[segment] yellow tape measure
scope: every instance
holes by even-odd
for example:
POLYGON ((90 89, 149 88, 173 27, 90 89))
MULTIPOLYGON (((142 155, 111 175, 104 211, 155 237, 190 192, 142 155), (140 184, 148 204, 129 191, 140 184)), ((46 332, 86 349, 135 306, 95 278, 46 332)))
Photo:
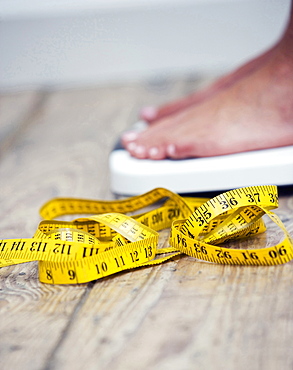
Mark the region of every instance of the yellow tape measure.
POLYGON ((67 198, 59 198, 49 201, 41 208, 40 213, 45 220, 41 222, 33 238, 23 239, 9 239, 0 241, 0 267, 31 261, 39 260, 39 277, 42 282, 53 284, 64 284, 83 283, 101 278, 128 269, 161 263, 182 253, 209 262, 224 264, 247 265, 275 265, 285 263, 293 259, 293 243, 291 237, 278 217, 270 211, 278 206, 277 186, 254 186, 228 191, 211 199, 197 198, 184 198, 166 189, 158 188, 142 195, 123 200, 109 201, 98 201, 67 198), (276 245, 258 249, 232 249, 222 246, 228 240, 253 236, 266 230, 262 217, 265 213, 284 232, 284 239, 276 245), (158 230, 171 228, 170 247, 158 248, 159 235, 158 230), (69 214, 92 215, 69 222, 53 220, 54 218, 69 214), (152 209, 139 214, 132 213, 151 207, 152 209))

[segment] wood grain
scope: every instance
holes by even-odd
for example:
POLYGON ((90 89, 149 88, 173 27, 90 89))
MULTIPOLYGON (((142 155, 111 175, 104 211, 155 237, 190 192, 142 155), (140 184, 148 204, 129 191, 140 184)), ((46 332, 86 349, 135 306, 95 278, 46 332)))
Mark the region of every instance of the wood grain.
MULTIPOLYGON (((291 369, 293 361, 291 345, 293 339, 292 288, 293 275, 292 262, 282 266, 262 267, 220 266, 197 261, 185 256, 155 267, 138 269, 86 284, 67 286, 46 285, 39 282, 35 262, 0 269, 0 370, 21 369, 177 369, 291 369)), ((26 92, 0 96, 0 138, 5 144, 1 152, 0 170, 1 238, 26 237, 32 236, 39 221, 38 209, 47 200, 56 196, 71 196, 98 199, 109 199, 113 197, 109 189, 108 155, 119 134, 135 121, 141 106, 164 102, 186 94, 208 80, 196 76, 188 79, 162 80, 85 89, 42 92, 26 92)), ((281 196, 278 213, 293 235, 293 195, 281 196)), ((282 237, 278 230, 270 225, 270 231, 252 242, 256 246, 278 241, 282 237)), ((161 243, 167 243, 168 231, 161 234, 161 243)))

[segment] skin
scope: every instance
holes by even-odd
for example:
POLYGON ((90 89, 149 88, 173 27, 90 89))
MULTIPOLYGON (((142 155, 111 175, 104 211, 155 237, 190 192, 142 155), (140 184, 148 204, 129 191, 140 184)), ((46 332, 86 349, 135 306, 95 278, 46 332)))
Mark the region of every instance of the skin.
POLYGON ((140 115, 151 124, 143 133, 128 132, 122 138, 122 143, 132 156, 138 158, 161 159, 170 158, 179 159, 222 155, 246 151, 293 145, 293 12, 291 7, 290 18, 286 32, 278 44, 268 51, 257 58, 249 62, 234 72, 220 79, 209 88, 185 98, 157 109, 145 109, 140 115))

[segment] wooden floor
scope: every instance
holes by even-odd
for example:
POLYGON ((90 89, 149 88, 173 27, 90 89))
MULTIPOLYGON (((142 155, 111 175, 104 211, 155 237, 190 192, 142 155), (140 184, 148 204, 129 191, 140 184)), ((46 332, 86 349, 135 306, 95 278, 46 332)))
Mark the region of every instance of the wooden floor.
MULTIPOLYGON (((183 257, 162 265, 127 272, 87 284, 66 286, 41 284, 38 279, 36 262, 1 268, 0 273, 0 369, 26 370, 41 369, 125 369, 129 370, 146 369, 259 369, 293 369, 293 262, 274 267, 242 267, 215 265, 196 261, 190 257, 183 257)), ((109 188, 108 154, 118 135, 136 120, 139 108, 144 105, 157 104, 184 95, 205 83, 207 79, 193 78, 164 80, 115 86, 57 91, 31 91, 0 95, 0 196, 1 212, 0 227, 2 239, 32 236, 40 220, 37 209, 51 197, 64 196, 98 199, 109 199, 113 197, 109 188)), ((293 230, 293 194, 281 197, 278 213, 292 234, 293 230)), ((272 237, 268 234, 268 243, 272 237)))

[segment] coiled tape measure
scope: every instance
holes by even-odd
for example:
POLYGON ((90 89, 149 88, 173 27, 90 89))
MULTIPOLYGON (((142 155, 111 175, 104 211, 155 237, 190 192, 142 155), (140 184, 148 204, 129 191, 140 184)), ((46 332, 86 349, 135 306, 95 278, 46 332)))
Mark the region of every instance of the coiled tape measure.
POLYGON ((285 263, 293 259, 293 243, 291 237, 281 221, 271 210, 278 206, 277 186, 253 186, 228 191, 211 199, 197 198, 184 198, 164 188, 157 188, 145 194, 122 200, 110 201, 98 201, 69 198, 57 198, 49 201, 41 208, 40 213, 45 220, 41 222, 33 238, 23 239, 9 239, 0 241, 0 267, 37 260, 39 264, 39 277, 41 282, 52 284, 66 284, 83 283, 101 278, 124 270, 161 263, 182 253, 208 262, 235 265, 275 265, 285 263), (264 232, 266 227, 262 218, 266 213, 284 233, 283 241, 274 246, 258 249, 233 249, 224 247, 221 245, 231 239, 244 238, 264 232), (158 248, 159 230, 171 228, 171 233, 169 241, 170 247, 158 248), (70 214, 91 214, 86 218, 78 218, 71 222, 52 220, 57 217, 70 214), (147 212, 130 216, 126 215, 156 204, 160 201, 159 206, 147 212))

